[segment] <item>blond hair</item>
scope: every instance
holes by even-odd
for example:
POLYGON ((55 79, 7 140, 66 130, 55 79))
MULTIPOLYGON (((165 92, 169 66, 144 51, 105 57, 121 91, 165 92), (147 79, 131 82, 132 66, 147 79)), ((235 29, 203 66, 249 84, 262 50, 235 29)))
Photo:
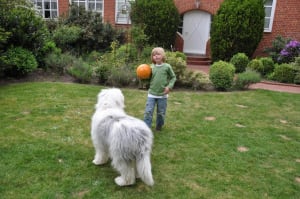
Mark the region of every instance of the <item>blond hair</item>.
POLYGON ((164 63, 166 59, 166 55, 164 49, 161 47, 157 47, 153 49, 151 54, 151 58, 152 64, 153 62, 155 65, 155 61, 153 59, 153 55, 159 54, 162 55, 162 60, 164 63))

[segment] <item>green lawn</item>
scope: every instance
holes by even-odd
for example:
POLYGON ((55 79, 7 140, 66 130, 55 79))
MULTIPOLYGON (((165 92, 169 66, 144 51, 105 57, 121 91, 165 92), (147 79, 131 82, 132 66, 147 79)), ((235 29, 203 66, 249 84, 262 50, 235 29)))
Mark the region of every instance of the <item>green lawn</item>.
MULTIPOLYGON (((96 166, 92 164, 94 151, 90 138, 90 123, 96 101, 96 96, 102 87, 87 85, 45 82, 14 84, 0 87, 0 198, 6 198, 140 198, 182 198, 186 199, 195 198, 243 198, 248 199, 275 198, 285 199, 300 198, 300 95, 261 90, 241 92, 197 92, 175 91, 170 94, 166 124, 162 132, 155 134, 152 156, 153 175, 155 182, 154 187, 148 187, 139 180, 135 186, 119 187, 113 182, 117 174, 110 165, 96 166)), ((124 93, 127 113, 142 119, 146 98, 146 91, 134 89, 122 89, 124 93)))

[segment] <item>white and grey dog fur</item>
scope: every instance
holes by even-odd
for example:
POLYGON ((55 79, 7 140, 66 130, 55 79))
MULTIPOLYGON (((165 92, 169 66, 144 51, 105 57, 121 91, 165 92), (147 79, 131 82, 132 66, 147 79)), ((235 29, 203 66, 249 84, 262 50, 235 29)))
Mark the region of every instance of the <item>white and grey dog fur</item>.
POLYGON ((111 88, 109 89, 103 89, 98 95, 98 100, 95 106, 95 112, 92 118, 91 133, 92 140, 96 153, 93 162, 96 165, 101 165, 106 163, 110 158, 113 167, 120 173, 120 176, 115 178, 115 183, 121 186, 131 185, 135 183, 136 178, 140 177, 144 183, 151 186, 155 183, 152 176, 150 159, 153 140, 153 134, 150 128, 141 120, 128 115, 124 111, 125 106, 124 101, 124 96, 119 88, 111 88))

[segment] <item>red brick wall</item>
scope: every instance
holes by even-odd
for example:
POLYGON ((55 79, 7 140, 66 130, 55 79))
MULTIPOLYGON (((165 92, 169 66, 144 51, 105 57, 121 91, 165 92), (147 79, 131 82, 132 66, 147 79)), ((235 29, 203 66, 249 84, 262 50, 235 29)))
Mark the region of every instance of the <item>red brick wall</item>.
POLYGON ((280 35, 284 37, 289 37, 296 40, 300 41, 300 22, 299 18, 300 8, 300 1, 298 0, 277 0, 277 3, 275 11, 273 25, 272 32, 269 33, 265 32, 263 38, 254 54, 254 56, 261 56, 266 55, 262 52, 266 47, 270 47, 272 46, 272 42, 275 38, 276 36, 280 35))
MULTIPOLYGON (((261 41, 259 45, 254 54, 254 56, 261 56, 266 55, 262 52, 266 47, 270 47, 272 44, 272 42, 276 36, 280 35, 284 37, 289 37, 294 39, 300 41, 300 22, 299 18, 300 8, 300 0, 277 0, 277 3, 274 18, 272 31, 271 33, 265 32, 261 41)), ((209 12, 211 14, 216 14, 217 10, 219 9, 220 5, 224 0, 200 0, 200 6, 198 9, 200 10, 209 12)), ((195 0, 184 0, 186 1, 178 0, 174 0, 174 2, 177 7, 180 14, 182 14, 188 11, 197 9, 195 3, 195 0)))
MULTIPOLYGON (((289 37, 296 40, 300 41, 300 22, 299 18, 300 8, 300 0, 277 0, 277 3, 274 18, 272 32, 270 33, 264 33, 263 37, 257 49, 254 54, 254 56, 260 56, 264 55, 263 51, 266 47, 270 47, 272 42, 276 36, 281 35, 284 37, 289 37)), ((173 0, 180 14, 182 14, 188 11, 198 9, 207 12, 211 14, 216 14, 217 10, 219 9, 220 5, 224 0, 200 0, 200 7, 196 8, 195 4, 195 0, 173 0)), ((108 22, 119 27, 126 27, 126 25, 115 25, 115 0, 104 0, 104 14, 103 18, 104 22, 108 22)), ((59 12, 60 16, 68 12, 69 0, 58 0, 59 4, 59 12)))
POLYGON ((66 15, 68 13, 69 5, 69 0, 58 0, 59 15, 60 16, 66 15))
MULTIPOLYGON (((108 22, 113 25, 116 25, 115 22, 115 0, 104 0, 104 7, 103 20, 104 22, 108 22)), ((61 16, 68 13, 69 5, 69 0, 58 0, 59 8, 59 15, 61 16)), ((126 25, 117 25, 119 27, 126 27, 126 25)))
MULTIPOLYGON (((211 14, 215 14, 219 8, 221 3, 225 0, 200 0, 200 5, 198 9, 201 10, 209 12, 211 14)), ((182 14, 188 11, 197 9, 195 4, 195 0, 174 0, 174 2, 176 6, 177 7, 180 14, 182 14)))
POLYGON ((115 25, 115 0, 104 0, 104 13, 103 18, 104 22, 109 22, 110 24, 115 25))

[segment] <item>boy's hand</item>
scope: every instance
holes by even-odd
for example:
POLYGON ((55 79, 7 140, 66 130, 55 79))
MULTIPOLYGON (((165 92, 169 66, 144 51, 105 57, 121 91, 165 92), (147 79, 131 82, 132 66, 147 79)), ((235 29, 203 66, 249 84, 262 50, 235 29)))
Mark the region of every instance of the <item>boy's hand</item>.
POLYGON ((170 92, 170 88, 169 87, 165 87, 164 92, 164 94, 168 94, 170 92))

